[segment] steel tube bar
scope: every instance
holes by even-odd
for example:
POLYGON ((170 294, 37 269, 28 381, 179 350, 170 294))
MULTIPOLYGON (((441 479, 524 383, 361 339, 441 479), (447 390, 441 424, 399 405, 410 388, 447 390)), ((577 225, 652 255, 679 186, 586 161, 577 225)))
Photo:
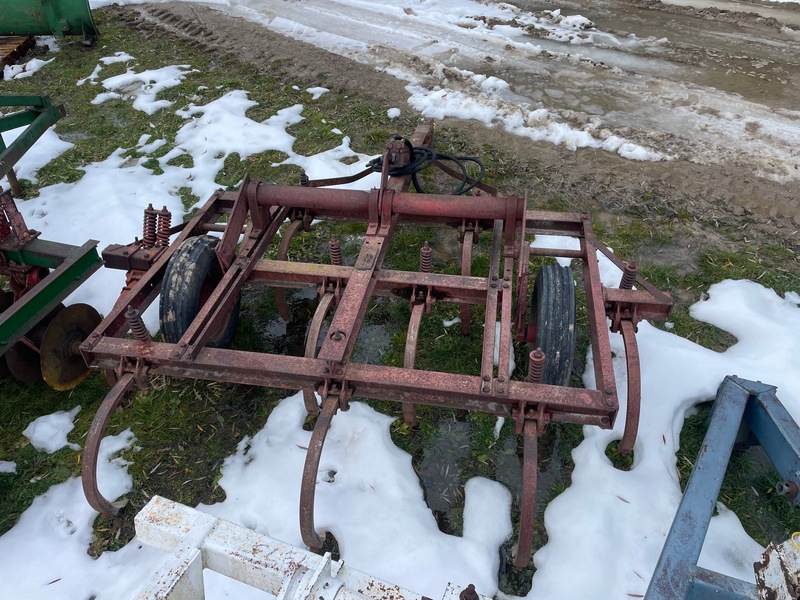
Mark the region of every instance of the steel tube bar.
POLYGON ((713 514, 723 479, 744 412, 747 399, 751 392, 735 379, 726 377, 718 392, 711 415, 709 427, 665 544, 646 594, 646 600, 673 600, 686 598, 692 583, 687 574, 693 573, 698 561, 710 520, 713 514))
POLYGON ((532 256, 566 258, 583 260, 585 257, 584 251, 579 250, 560 249, 537 247, 530 247, 530 254, 532 256))
MULTIPOLYGON (((215 246, 214 250, 223 271, 228 269, 231 265, 235 254, 235 250, 239 243, 240 238, 246 225, 248 213, 247 208, 247 203, 242 200, 242 193, 240 189, 230 211, 222 238, 219 243, 215 246)), ((246 174, 242 187, 243 188, 248 178, 246 174)))
POLYGON ((691 583, 686 600, 756 600, 759 596, 757 588, 754 584, 699 567, 696 567, 693 574, 687 574, 691 583))
MULTIPOLYGON (((381 269, 375 273, 376 282, 375 295, 391 296, 409 299, 412 287, 431 288, 433 294, 438 298, 454 302, 466 302, 472 304, 484 304, 486 297, 486 291, 489 286, 485 277, 478 277, 381 269)), ((317 286, 327 281, 339 279, 346 284, 355 267, 293 262, 287 262, 263 259, 258 262, 251 275, 250 282, 267 284, 274 287, 294 287, 298 288, 317 286)))
POLYGON ((512 277, 514 272, 515 242, 516 223, 514 217, 515 212, 510 205, 504 222, 503 273, 502 279, 498 281, 500 308, 500 327, 498 345, 498 371, 496 380, 494 384, 495 392, 499 394, 507 393, 507 380, 510 376, 511 343, 513 310, 512 287, 512 277))
MULTIPOLYGON (((510 281, 507 276, 502 283, 502 289, 500 293, 500 308, 501 316, 500 323, 499 340, 496 342, 498 346, 498 362, 497 375, 495 387, 496 392, 502 394, 506 393, 507 387, 507 381, 510 376, 510 364, 512 348, 512 325, 513 309, 511 285, 510 281)), ((505 260, 506 264, 513 263, 513 259, 507 258, 505 260)))
POLYGON ((481 363, 481 375, 483 382, 480 388, 480 393, 487 394, 493 391, 491 385, 494 370, 493 361, 494 350, 496 342, 495 335, 497 316, 498 288, 500 279, 499 274, 499 266, 501 250, 502 220, 497 220, 494 224, 489 270, 489 278, 491 282, 487 290, 485 303, 486 307, 484 323, 482 356, 481 363))
POLYGON ((745 420, 763 448, 776 470, 785 481, 793 481, 800 486, 800 428, 786 409, 775 395, 775 388, 751 398, 745 409, 745 420))
MULTIPOLYGON (((318 216, 342 216, 355 219, 369 220, 369 192, 354 190, 346 190, 264 185, 258 182, 249 182, 246 189, 247 196, 255 199, 260 206, 284 206, 311 210, 318 216)), ((444 202, 441 195, 400 192, 393 192, 392 209, 394 215, 400 216, 402 220, 412 220, 423 217, 426 222, 459 223, 465 218, 487 221, 502 219, 506 216, 506 208, 509 203, 517 203, 517 197, 481 197, 480 203, 471 197, 448 197, 444 202)), ((517 218, 524 218, 522 205, 518 205, 517 218)))
MULTIPOLYGON (((374 290, 377 284, 376 273, 381 270, 396 222, 396 217, 383 215, 380 221, 380 230, 373 234, 368 233, 375 224, 371 223, 355 264, 347 286, 339 302, 330 327, 330 332, 319 351, 319 357, 328 361, 333 365, 338 365, 349 359, 355 347, 356 340, 374 290)), ((381 195, 376 197, 373 190, 370 197, 374 207, 380 200, 390 207, 394 197, 400 194, 390 190, 381 190, 381 195)), ((340 367, 334 366, 338 371, 340 367)))
MULTIPOLYGON (((583 262, 583 271, 593 363, 597 389, 602 391, 607 409, 615 414, 618 409, 618 402, 616 392, 616 385, 611 357, 611 350, 602 291, 602 287, 598 261, 593 248, 587 243, 586 239, 581 239, 581 248, 587 257, 583 262)), ((587 215, 584 219, 584 229, 591 231, 587 215)))
MULTIPOLYGON (((448 197, 444 202, 441 195, 431 194, 401 193, 395 195, 393 202, 393 211, 405 221, 413 217, 423 218, 427 222, 461 223, 465 219, 488 221, 506 218, 508 204, 517 204, 516 196, 500 197, 482 196, 478 202, 474 197, 465 196, 448 197)), ((516 216, 519 220, 524 217, 522 205, 519 203, 516 216)))
POLYGON ((353 219, 368 220, 369 212, 369 192, 354 190, 328 189, 307 188, 294 186, 278 186, 268 185, 255 181, 249 181, 245 189, 246 197, 254 199, 260 206, 282 206, 308 209, 319 215, 348 217, 353 219))
POLYGON ((785 481, 793 481, 800 486, 800 429, 796 423, 783 405, 777 398, 773 389, 753 397, 748 402, 745 412, 745 419, 753 433, 769 457, 778 472, 785 481))
MULTIPOLYGON (((410 371, 402 368, 349 362, 343 375, 360 396, 379 399, 478 410, 499 416, 509 416, 511 408, 519 403, 544 404, 556 415, 584 415, 595 424, 608 427, 607 419, 611 413, 604 408, 602 392, 595 390, 510 381, 507 397, 480 396, 481 377, 419 370, 410 371)), ((194 359, 172 357, 173 344, 154 342, 148 344, 146 361, 151 374, 293 389, 315 385, 325 381, 327 364, 324 360, 205 347, 194 359)), ((118 338, 102 338, 93 347, 93 364, 100 369, 115 369, 121 360, 132 362, 141 357, 141 344, 133 340, 118 338)))
MULTIPOLYGON (((473 229, 465 230, 462 245, 461 268, 461 273, 462 277, 467 277, 471 276, 472 262, 472 257, 473 245, 476 240, 476 233, 473 229)), ((460 326, 462 335, 469 335, 470 331, 470 303, 462 303, 460 309, 460 317, 461 321, 460 326)))

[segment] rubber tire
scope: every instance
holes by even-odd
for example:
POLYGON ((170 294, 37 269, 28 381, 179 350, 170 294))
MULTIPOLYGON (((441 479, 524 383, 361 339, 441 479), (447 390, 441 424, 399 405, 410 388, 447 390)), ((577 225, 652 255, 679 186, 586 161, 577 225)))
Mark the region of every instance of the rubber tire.
MULTIPOLYGON (((204 235, 189 238, 180 245, 168 262, 162 284, 159 309, 160 327, 164 340, 169 343, 177 343, 190 326, 205 301, 222 277, 222 272, 214 248, 219 241, 216 237, 204 235)), ((208 346, 226 348, 232 339, 238 318, 241 300, 238 296, 222 334, 216 339, 209 341, 208 346)))
POLYGON ((542 383, 554 385, 569 386, 575 349, 575 322, 576 316, 574 279, 571 269, 554 263, 545 265, 538 271, 531 297, 531 309, 532 319, 536 329, 536 340, 533 349, 540 347, 545 354, 545 362, 542 383))

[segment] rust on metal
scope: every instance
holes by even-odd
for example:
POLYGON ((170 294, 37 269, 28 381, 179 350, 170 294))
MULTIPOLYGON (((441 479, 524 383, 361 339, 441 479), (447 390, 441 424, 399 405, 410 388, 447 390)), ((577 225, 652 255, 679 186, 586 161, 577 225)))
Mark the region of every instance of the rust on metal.
POLYGON ((84 485, 93 507, 110 514, 117 508, 100 495, 95 482, 96 453, 109 415, 134 385, 144 386, 151 374, 303 390, 306 411, 317 417, 304 468, 300 504, 301 533, 308 546, 319 548, 323 540, 314 525, 314 495, 323 443, 335 413, 347 409, 352 396, 400 402, 408 425, 416 423, 414 404, 462 409, 511 418, 524 443, 520 538, 515 563, 521 566, 529 561, 534 521, 538 437, 550 420, 612 427, 619 409, 607 320, 622 334, 628 354, 628 411, 622 447, 632 447, 636 433, 640 386, 634 328, 640 319, 667 317, 672 300, 633 272, 626 276, 630 289, 607 289, 599 279, 598 250, 624 270, 625 265, 593 237, 589 215, 528 210, 527 197, 503 196, 491 187, 470 179, 474 196, 410 193, 409 159, 415 148, 432 144, 432 123, 422 123, 408 141, 393 138, 380 160, 358 176, 380 170, 381 186, 370 191, 323 188, 341 180, 306 181, 300 186, 274 186, 245 178, 238 192, 216 192, 188 224, 172 227, 160 211, 145 212, 143 239, 127 246, 112 246, 102 253, 108 266, 128 270, 128 283, 117 304, 80 348, 87 364, 111 374, 116 384, 100 408, 87 440, 84 485), (527 307, 530 257, 566 256, 580 261, 597 389, 580 389, 542 383, 540 351, 532 353, 527 379, 511 378, 509 370, 513 341, 532 340, 527 307), (316 290, 319 301, 301 357, 210 347, 226 321, 245 283, 273 287, 282 317, 290 318, 284 290, 307 288, 316 290), (143 312, 157 297, 168 261, 185 240, 212 231, 223 233, 215 250, 223 275, 176 344, 145 339, 130 311, 143 312), (435 303, 452 303, 460 308, 462 333, 469 333, 471 307, 484 307, 480 374, 448 373, 416 368, 421 321, 435 303), (411 306, 403 368, 353 361, 353 352, 371 300, 378 296, 406 302, 411 306), (421 224, 453 228, 462 246, 460 275, 434 272, 430 244, 421 249, 419 271, 399 271, 383 267, 389 244, 400 224, 421 224), (288 260, 291 238, 317 219, 359 221, 368 228, 353 264, 344 265, 338 240, 329 241, 330 265, 288 260), (578 240, 580 250, 530 249, 528 234, 562 235, 578 240), (472 276, 472 251, 481 239, 491 241, 487 276, 472 276), (129 328, 138 339, 125 338, 129 328), (262 258, 271 250, 275 259, 262 258))
POLYGON ((325 439, 332 420, 339 407, 339 397, 330 391, 327 396, 323 398, 322 409, 317 419, 309 444, 302 477, 300 501, 300 527, 303 540, 306 545, 313 549, 320 549, 324 541, 315 530, 314 521, 315 490, 319 464, 325 439))
POLYGON ((626 455, 633 450, 638 428, 640 412, 641 386, 641 376, 639 368, 639 357, 638 346, 635 335, 635 326, 631 321, 625 320, 621 324, 621 330, 626 354, 627 376, 627 404, 625 425, 622 439, 619 445, 619 452, 626 455))
POLYGON ((523 434, 524 440, 522 487, 520 503, 520 530, 514 564, 517 568, 524 568, 529 563, 532 547, 535 518, 535 507, 538 469, 538 446, 539 426, 537 421, 532 419, 525 419, 523 434))
POLYGON ((0 80, 5 66, 10 66, 27 53, 27 51, 34 47, 36 39, 32 36, 0 36, 0 80))
POLYGON ((469 584, 465 589, 460 592, 459 596, 459 600, 479 600, 479 595, 476 590, 474 584, 469 584))
MULTIPOLYGON (((319 342, 320 333, 325 320, 334 302, 335 296, 334 292, 326 292, 321 298, 311 322, 309 326, 306 343, 304 356, 308 358, 315 358, 317 354, 317 349, 319 342)), ((316 415, 319 411, 313 389, 309 386, 303 388, 304 404, 309 415, 316 415)))
POLYGON ((97 478, 97 464, 100 446, 104 430, 114 411, 124 399, 128 391, 134 387, 134 373, 125 373, 118 380, 101 404, 94 418, 87 436, 81 468, 83 490, 89 504, 96 510, 106 515, 116 516, 125 503, 113 503, 106 499, 99 490, 97 478))
POLYGON ((542 380, 545 361, 545 355, 541 348, 537 348, 529 353, 528 367, 526 381, 533 383, 540 383, 542 380))
MULTIPOLYGON (((420 327, 425 308, 424 301, 413 304, 407 333, 404 357, 404 369, 414 369, 416 358, 417 347, 420 327)), ((404 422, 412 428, 417 425, 417 419, 414 404, 410 403, 404 403, 403 408, 404 422)))

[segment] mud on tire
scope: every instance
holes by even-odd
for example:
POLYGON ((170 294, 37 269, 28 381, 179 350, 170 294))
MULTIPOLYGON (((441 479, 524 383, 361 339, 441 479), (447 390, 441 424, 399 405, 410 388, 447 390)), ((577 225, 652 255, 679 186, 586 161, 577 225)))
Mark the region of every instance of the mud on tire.
MULTIPOLYGON (((165 341, 169 343, 177 343, 186 331, 222 277, 222 273, 214 249, 219 239, 211 236, 203 235, 186 239, 178 248, 168 262, 162 285, 159 308, 160 328, 165 341)), ((240 296, 236 301, 221 334, 207 344, 212 347, 226 347, 231 341, 238 318, 240 306, 240 296)))
POLYGON ((554 264, 546 264, 538 271, 531 297, 531 316, 536 328, 536 340, 533 348, 541 348, 545 355, 545 361, 542 383, 565 386, 569 384, 575 348, 575 288, 574 279, 570 268, 554 264))

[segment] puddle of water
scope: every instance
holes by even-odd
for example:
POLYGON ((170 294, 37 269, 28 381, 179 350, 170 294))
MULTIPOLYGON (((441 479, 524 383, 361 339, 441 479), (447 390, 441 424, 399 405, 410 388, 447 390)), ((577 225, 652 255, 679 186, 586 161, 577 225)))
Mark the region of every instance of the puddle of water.
POLYGON ((385 325, 379 324, 365 324, 361 328, 352 357, 352 361, 368 364, 381 364, 383 355, 388 351, 391 345, 391 334, 385 325))
MULTIPOLYGON (((293 320, 286 322, 276 313, 265 320, 257 314, 256 307, 263 299, 263 294, 271 294, 275 292, 260 286, 254 286, 243 293, 243 310, 249 311, 253 320, 253 327, 265 346, 264 351, 292 356, 304 356, 307 330, 318 304, 318 300, 315 290, 311 288, 294 291, 287 291, 287 303, 293 320)), ((391 347, 391 334, 384 324, 364 324, 361 328, 351 361, 368 364, 380 364, 383 356, 391 347)), ((330 314, 320 332, 320 344, 325 338, 331 319, 330 314)))
MULTIPOLYGON (((795 93, 800 46, 796 36, 770 29, 744 28, 740 25, 716 20, 713 27, 708 26, 709 21, 692 15, 678 14, 616 2, 571 3, 561 13, 582 15, 594 22, 598 31, 612 32, 619 40, 632 35, 638 40, 635 45, 623 48, 597 48, 590 46, 583 50, 591 56, 611 66, 618 66, 630 72, 691 83, 741 95, 750 100, 776 105, 792 104, 795 93), (669 64, 669 69, 662 70, 663 64, 669 64)), ((526 11, 537 12, 552 7, 541 3, 516 0, 515 4, 526 11)), ((623 80, 611 76, 609 84, 625 85, 623 80)), ((800 12, 785 10, 795 20, 800 20, 800 12)), ((688 5, 692 0, 674 0, 688 5)), ((742 4, 746 9, 756 5, 742 4)), ((574 52, 581 52, 580 45, 574 52)))
MULTIPOLYGON (((284 321, 276 312, 269 320, 264 321, 253 313, 254 328, 267 347, 268 352, 293 356, 303 356, 305 349, 305 340, 308 323, 312 317, 317 303, 316 294, 314 290, 310 288, 287 293, 287 303, 293 318, 288 322, 284 321)), ((243 296, 244 306, 258 302, 261 294, 273 292, 260 286, 256 286, 243 296)))
POLYGON ((755 13, 767 18, 774 18, 783 24, 800 26, 800 13, 795 11, 756 4, 737 2, 733 0, 661 0, 664 4, 702 9, 713 8, 732 12, 755 13))
POLYGON ((463 488, 464 482, 457 463, 469 456, 469 443, 470 423, 448 419, 440 423, 436 433, 425 450, 419 468, 419 473, 428 506, 435 513, 446 513, 450 508, 451 504, 463 501, 463 488))
MULTIPOLYGON (((437 518, 437 522, 447 531, 447 514, 453 505, 460 507, 463 503, 463 489, 466 482, 465 471, 474 472, 464 461, 474 460, 470 455, 471 423, 448 417, 438 423, 437 431, 424 448, 418 471, 427 504, 437 518)), ((545 503, 552 495, 553 486, 557 484, 567 486, 569 482, 569 474, 564 471, 561 455, 563 445, 560 428, 552 427, 547 429, 539 442, 539 470, 536 495, 537 512, 540 516, 545 503)), ((511 492, 515 505, 520 506, 523 459, 517 435, 504 435, 499 446, 492 449, 491 463, 492 479, 502 484, 511 492)))

